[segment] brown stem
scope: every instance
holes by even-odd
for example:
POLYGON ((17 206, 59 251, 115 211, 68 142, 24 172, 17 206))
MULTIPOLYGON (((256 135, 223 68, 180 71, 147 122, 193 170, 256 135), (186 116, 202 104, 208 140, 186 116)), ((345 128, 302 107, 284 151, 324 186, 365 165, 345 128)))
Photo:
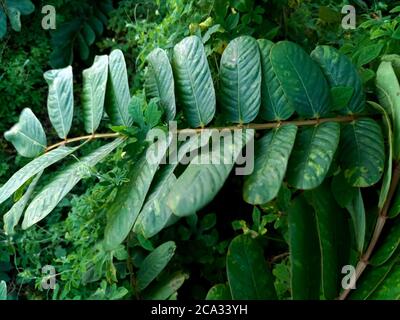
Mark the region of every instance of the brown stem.
MULTIPOLYGON (((379 214, 372 238, 368 247, 364 254, 361 257, 357 265, 355 273, 356 281, 358 280, 364 271, 369 262, 369 260, 379 240, 381 235, 388 216, 388 212, 397 188, 400 181, 400 162, 396 162, 388 195, 384 205, 379 214)), ((351 290, 351 288, 344 290, 341 294, 338 299, 341 300, 345 300, 349 294, 351 290)))
MULTIPOLYGON (((272 122, 260 124, 256 124, 252 123, 251 124, 230 126, 224 127, 220 127, 206 128, 208 127, 193 129, 183 129, 177 130, 178 133, 193 132, 199 133, 205 130, 213 129, 216 130, 230 130, 245 129, 264 130, 277 128, 283 126, 293 125, 300 126, 310 126, 324 123, 329 122, 336 122, 341 123, 354 121, 357 118, 354 116, 344 116, 342 117, 328 118, 308 120, 286 121, 276 122, 272 122)), ((75 142, 77 142, 85 140, 89 141, 95 139, 117 138, 122 135, 118 133, 105 133, 103 134, 95 134, 89 135, 66 139, 65 140, 52 145, 46 148, 45 152, 52 150, 60 146, 75 142)))
POLYGON ((120 136, 120 134, 118 133, 106 133, 104 134, 95 134, 83 136, 72 138, 66 139, 62 141, 52 145, 46 148, 45 153, 50 151, 60 146, 75 142, 77 142, 85 140, 89 141, 94 139, 105 138, 116 138, 120 136))

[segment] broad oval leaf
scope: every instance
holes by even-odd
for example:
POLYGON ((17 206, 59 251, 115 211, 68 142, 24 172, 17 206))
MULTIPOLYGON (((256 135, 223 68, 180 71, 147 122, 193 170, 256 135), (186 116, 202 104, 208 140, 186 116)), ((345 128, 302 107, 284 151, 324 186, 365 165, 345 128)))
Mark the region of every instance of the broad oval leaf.
POLYGON ((26 165, 15 173, 13 175, 0 189, 0 204, 6 200, 16 191, 27 181, 34 176, 48 167, 66 157, 76 151, 80 146, 71 148, 71 147, 62 146, 58 148, 50 151, 33 160, 26 165))
POLYGON ((310 204, 314 209, 321 253, 321 265, 322 279, 321 277, 322 292, 325 298, 331 300, 336 298, 339 294, 341 278, 341 271, 343 266, 349 264, 350 250, 350 235, 347 220, 346 212, 338 206, 332 194, 328 183, 324 183, 319 187, 311 191, 307 191, 305 195, 310 204))
POLYGON ((318 187, 324 180, 328 172, 330 167, 339 142, 340 132, 340 124, 332 122, 327 122, 316 126, 303 128, 298 133, 293 151, 290 158, 287 173, 287 178, 289 183, 298 189, 307 190, 318 187))
POLYGON ((44 151, 46 147, 47 143, 46 136, 42 126, 40 122, 34 114, 31 109, 25 108, 21 113, 19 118, 19 122, 12 127, 9 131, 5 132, 4 136, 6 140, 11 142, 14 146, 19 154, 25 157, 31 158, 35 157, 44 151))
POLYGON ((274 45, 274 43, 268 40, 262 39, 257 41, 260 49, 260 54, 262 71, 261 94, 261 101, 260 116, 267 121, 280 121, 289 119, 293 114, 295 110, 294 106, 287 96, 273 68, 271 60, 271 50, 274 45))
POLYGON ((292 298, 296 300, 306 300, 310 299, 315 300, 319 299, 320 290, 321 270, 320 251, 314 211, 312 207, 308 205, 304 198, 300 196, 293 201, 291 206, 288 211, 289 231, 289 244, 291 267, 291 280, 292 298))
POLYGON ((3 218, 4 224, 4 231, 6 235, 10 235, 14 234, 14 227, 18 224, 21 217, 23 213, 40 178, 43 172, 39 172, 32 181, 24 194, 12 207, 8 212, 4 214, 3 218))
POLYGON ((220 81, 219 102, 225 119, 230 122, 237 123, 249 123, 257 117, 260 108, 261 100, 261 69, 259 48, 255 39, 249 36, 241 36, 231 41, 223 52, 220 63, 220 73, 219 77, 220 81))
POLYGON ((116 139, 116 140, 97 149, 92 152, 63 170, 47 185, 39 193, 32 201, 26 210, 22 226, 24 230, 35 224, 47 216, 57 205, 90 170, 94 166, 101 161, 124 141, 123 139, 116 139))
POLYGON ((164 243, 158 247, 147 256, 142 262, 140 266, 136 276, 137 282, 137 289, 140 291, 144 290, 163 270, 174 255, 176 249, 176 245, 173 241, 169 241, 164 243))
POLYGON ((128 175, 130 181, 119 187, 115 198, 108 209, 108 221, 105 230, 104 248, 107 250, 113 250, 126 238, 134 225, 144 202, 154 176, 169 144, 166 141, 161 140, 151 145, 136 163, 130 169, 128 175))
POLYGON ((84 124, 86 132, 90 134, 94 134, 98 127, 102 118, 104 111, 104 105, 108 73, 108 57, 104 55, 102 56, 96 56, 93 64, 90 68, 83 70, 83 85, 82 100, 84 124))
POLYGON ((329 83, 330 87, 348 87, 353 89, 353 94, 348 104, 349 105, 343 105, 340 113, 349 114, 355 114, 363 112, 365 108, 365 96, 362 84, 362 81, 354 65, 348 57, 341 53, 335 48, 328 46, 317 46, 315 50, 311 54, 311 58, 318 63, 329 83))
POLYGON ((205 299, 206 300, 232 300, 232 298, 229 285, 227 284, 218 284, 216 285, 215 285, 209 290, 205 299))
POLYGON ((203 127, 210 123, 214 116, 216 103, 215 93, 213 83, 204 48, 200 38, 196 36, 191 36, 184 39, 174 47, 173 58, 173 69, 176 82, 176 88, 179 100, 188 123, 192 127, 203 127))
POLYGON ((248 177, 246 177, 243 190, 243 196, 245 201, 254 205, 259 205, 267 203, 276 197, 281 187, 283 179, 285 175, 288 161, 296 138, 297 127, 293 125, 288 126, 283 126, 270 132, 257 142, 255 152, 256 152, 255 167, 253 173, 248 177))
POLYGON ((273 68, 287 96, 295 108, 297 113, 301 116, 309 118, 319 118, 328 114, 330 105, 329 88, 327 81, 319 67, 299 45, 288 41, 284 41, 276 44, 271 50, 271 60, 273 68))
POLYGON ((109 70, 106 95, 106 103, 105 105, 106 111, 113 125, 118 125, 127 126, 131 125, 132 121, 128 111, 129 104, 131 99, 129 87, 128 78, 125 60, 121 50, 117 49, 118 50, 113 50, 109 56, 109 70))
POLYGON ((73 78, 72 67, 70 66, 60 69, 50 70, 44 73, 44 77, 49 86, 47 104, 48 112, 50 120, 60 139, 66 139, 71 127, 73 116, 74 99, 73 96, 73 78))
POLYGON ((368 187, 373 185, 381 179, 383 173, 385 157, 383 136, 380 126, 374 120, 367 118, 362 118, 351 123, 347 124, 342 127, 340 158, 340 163, 347 181, 354 187, 368 187))
POLYGON ((378 97, 381 104, 386 110, 391 117, 393 122, 393 155, 395 160, 400 160, 400 91, 400 85, 395 72, 391 63, 384 61, 380 65, 377 71, 376 80, 376 85, 378 93, 378 97))
POLYGON ((271 272, 268 268, 264 257, 263 248, 258 244, 257 240, 250 237, 250 235, 241 235, 234 238, 230 244, 228 249, 226 261, 227 275, 232 297, 235 300, 273 300, 277 299, 274 284, 274 279, 271 272))
POLYGON ((191 215, 205 206, 211 201, 222 187, 228 177, 241 150, 254 136, 254 130, 246 130, 244 134, 237 135, 233 138, 229 131, 226 137, 220 139, 220 143, 224 139, 224 145, 209 152, 202 152, 194 158, 184 172, 178 179, 173 189, 168 196, 167 204, 175 215, 181 217, 191 215))
POLYGON ((147 56, 148 67, 145 82, 145 89, 146 95, 149 99, 154 98, 158 98, 161 106, 164 111, 167 121, 172 121, 175 117, 176 112, 175 91, 173 72, 167 54, 162 48, 156 48, 147 56))

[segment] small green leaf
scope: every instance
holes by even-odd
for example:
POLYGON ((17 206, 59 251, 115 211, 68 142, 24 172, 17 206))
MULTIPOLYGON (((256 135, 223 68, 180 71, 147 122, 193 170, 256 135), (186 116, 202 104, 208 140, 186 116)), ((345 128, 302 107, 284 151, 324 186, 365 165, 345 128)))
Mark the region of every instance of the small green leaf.
POLYGON ((228 284, 218 284, 216 285, 215 285, 209 290, 205 299, 206 300, 232 300, 232 298, 229 286, 228 284))
POLYGON ((222 111, 226 120, 233 123, 249 123, 255 119, 259 111, 261 102, 261 69, 259 48, 255 39, 249 36, 241 36, 231 41, 223 52, 220 63, 220 91, 219 100, 222 111))
POLYGON ((302 196, 294 200, 288 212, 289 226, 289 241, 291 268, 291 280, 292 298, 296 300, 319 299, 320 290, 321 270, 320 251, 314 209, 310 207, 302 196))
POLYGON ((267 267, 264 257, 263 249, 256 240, 247 235, 240 235, 233 239, 228 249, 226 264, 228 280, 233 300, 272 300, 276 299, 276 294, 273 282, 273 277, 271 272, 267 267))
POLYGON ((46 137, 45 133, 42 126, 40 122, 34 114, 29 108, 25 108, 21 113, 18 123, 12 127, 9 131, 5 132, 4 136, 6 140, 11 142, 14 146, 19 154, 25 157, 32 158, 36 157, 45 150, 47 144, 46 137))
POLYGON ((364 46, 362 48, 359 52, 357 63, 357 66, 363 66, 371 62, 377 58, 378 58, 384 46, 382 43, 377 43, 379 44, 375 44, 364 46))
POLYGON ((143 291, 162 271, 164 269, 175 253, 176 247, 175 243, 172 241, 168 241, 159 246, 146 257, 141 264, 136 276, 137 282, 137 288, 139 291, 143 291))
POLYGON ((340 124, 333 122, 328 122, 312 127, 303 128, 299 131, 289 162, 287 173, 288 183, 299 189, 308 190, 318 187, 324 180, 329 170, 339 142, 340 130, 340 124))
POLYGON ((121 50, 117 49, 118 50, 113 50, 109 56, 109 72, 107 84, 106 99, 106 111, 113 125, 122 125, 127 126, 131 125, 132 121, 128 111, 128 107, 131 99, 125 60, 121 50))
POLYGON ((376 289, 368 298, 372 300, 400 300, 400 268, 397 260, 397 264, 393 268, 388 274, 387 276, 380 284, 376 289))
POLYGON ((84 124, 86 132, 90 134, 94 134, 98 128, 104 112, 104 105, 108 73, 108 57, 104 55, 102 56, 96 56, 93 64, 90 68, 83 70, 83 81, 82 100, 84 124))
POLYGON ((60 69, 51 70, 44 73, 44 77, 49 86, 47 105, 50 120, 60 139, 66 139, 72 124, 74 103, 73 96, 73 80, 72 67, 68 65, 68 67, 60 69))
POLYGON ((293 147, 297 131, 297 126, 290 126, 284 126, 270 132, 257 142, 256 151, 255 167, 253 172, 250 176, 246 177, 243 189, 243 196, 245 201, 251 204, 260 205, 268 202, 276 197, 281 187, 286 170, 289 157, 293 147))

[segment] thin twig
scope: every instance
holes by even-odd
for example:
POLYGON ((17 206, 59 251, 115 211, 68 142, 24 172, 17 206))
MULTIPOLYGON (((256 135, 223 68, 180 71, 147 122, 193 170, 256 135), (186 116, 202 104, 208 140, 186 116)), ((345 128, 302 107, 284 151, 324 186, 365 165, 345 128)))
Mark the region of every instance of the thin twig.
MULTIPOLYGON (((227 130, 231 131, 241 129, 245 129, 264 130, 278 128, 284 126, 292 125, 301 126, 309 126, 316 125, 328 122, 336 122, 340 123, 351 122, 357 119, 355 116, 344 116, 340 117, 306 120, 286 121, 271 122, 260 124, 251 123, 251 124, 240 125, 221 127, 208 127, 193 129, 183 129, 177 130, 177 133, 193 133, 191 132, 199 133, 205 130, 227 130)), ((95 134, 71 138, 62 141, 52 145, 46 148, 45 152, 48 152, 60 146, 68 144, 85 140, 88 141, 96 139, 118 138, 122 135, 118 133, 104 133, 102 134, 95 134)))
MULTIPOLYGON (((400 162, 396 162, 394 170, 392 180, 388 196, 382 209, 379 214, 375 228, 374 232, 369 245, 367 249, 360 259, 356 267, 355 273, 356 281, 360 278, 368 264, 372 254, 380 238, 383 229, 385 224, 388 217, 388 212, 394 196, 400 181, 400 162)), ((349 294, 352 288, 348 288, 342 292, 338 299, 341 300, 345 300, 349 294)))

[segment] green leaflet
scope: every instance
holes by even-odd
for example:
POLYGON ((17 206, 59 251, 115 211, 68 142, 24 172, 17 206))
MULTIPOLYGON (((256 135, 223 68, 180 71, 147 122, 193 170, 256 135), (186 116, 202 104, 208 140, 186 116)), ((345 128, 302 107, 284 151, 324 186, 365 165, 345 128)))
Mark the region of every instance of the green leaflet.
POLYGON ((355 114, 363 112, 365 108, 365 96, 361 79, 356 68, 348 57, 341 53, 335 48, 328 46, 317 46, 315 50, 311 54, 311 58, 318 63, 329 83, 330 87, 348 87, 353 89, 353 94, 348 105, 344 105, 341 113, 346 114, 355 114))
MULTIPOLYGON (((182 144, 177 150, 176 155, 176 159, 170 158, 173 163, 166 166, 157 173, 154 179, 157 182, 147 199, 135 223, 133 230, 141 233, 147 238, 152 237, 179 217, 174 216, 170 208, 166 205, 167 197, 177 179, 173 173, 178 164, 186 154, 204 146, 208 144, 208 141, 211 136, 212 132, 211 130, 204 130, 201 135, 195 135, 190 137, 188 141, 182 144)), ((175 153, 171 152, 171 156, 175 153)))
POLYGON ((399 262, 397 261, 392 270, 388 274, 388 275, 380 284, 376 289, 369 297, 369 299, 374 300, 400 300, 400 271, 399 262))
POLYGON ((175 243, 173 241, 169 241, 164 243, 158 247, 147 256, 143 261, 140 266, 136 276, 137 282, 137 289, 140 291, 144 290, 161 272, 164 269, 175 253, 176 247, 175 243))
POLYGON ((248 235, 240 235, 233 239, 228 249, 226 262, 227 274, 232 297, 235 300, 272 300, 276 299, 276 294, 274 286, 272 273, 267 267, 264 257, 263 248, 258 244, 257 240, 248 235))
POLYGON ((320 290, 321 270, 320 251, 314 209, 310 207, 301 195, 293 201, 291 206, 288 211, 289 229, 289 243, 291 267, 291 280, 292 298, 295 300, 305 300, 310 299, 315 300, 319 299, 320 290))
POLYGON ((130 180, 118 189, 115 199, 108 209, 108 221, 105 230, 104 248, 109 251, 115 249, 128 235, 134 225, 144 202, 154 176, 169 144, 166 141, 160 140, 151 145, 136 163, 132 165, 128 174, 130 180))
POLYGON ((4 230, 5 234, 9 235, 13 235, 15 226, 18 224, 20 219, 37 184, 43 172, 39 172, 35 177, 24 194, 12 207, 8 212, 4 214, 3 218, 4 224, 4 230))
POLYGON ((206 300, 232 300, 232 298, 229 285, 227 284, 218 284, 216 285, 215 285, 209 290, 205 299, 206 300))
POLYGON ((73 96, 73 80, 72 67, 70 66, 60 69, 50 70, 44 73, 44 77, 49 86, 49 89, 47 103, 48 112, 50 120, 60 139, 66 139, 71 127, 73 116, 74 99, 73 96))
POLYGON ((121 50, 117 49, 118 50, 113 50, 109 56, 109 72, 108 76, 105 107, 107 113, 110 118, 113 125, 117 125, 127 126, 131 125, 132 121, 128 111, 128 107, 131 99, 129 88, 128 78, 124 56, 121 50))
POLYGON ((19 32, 21 31, 21 21, 20 19, 21 15, 26 15, 30 14, 34 11, 35 7, 33 3, 29 0, 5 0, 4 6, 0 6, 0 39, 5 36, 7 29, 7 20, 6 13, 10 22, 10 23, 13 30, 19 32), (3 8, 7 9, 4 12, 3 8))
POLYGON ((104 103, 107 84, 108 70, 108 57, 105 55, 101 56, 96 56, 93 64, 90 68, 83 70, 83 85, 82 100, 84 124, 86 132, 90 134, 94 134, 98 127, 102 118, 104 111, 104 103))
POLYGON ((196 36, 186 37, 174 47, 173 60, 173 69, 176 82, 176 88, 179 100, 188 123, 192 127, 203 127, 213 120, 215 112, 216 102, 214 86, 203 45, 200 38, 196 36))
POLYGON ((176 166, 168 165, 161 174, 161 177, 158 182, 153 191, 148 198, 137 219, 134 226, 133 231, 137 233, 142 233, 145 238, 150 238, 162 230, 166 225, 173 214, 169 207, 165 204, 168 194, 177 180, 173 172, 176 166))
POLYGON ((366 214, 363 200, 362 195, 360 189, 358 189, 354 197, 348 205, 346 205, 346 208, 350 214, 352 220, 354 231, 354 235, 357 247, 357 250, 360 255, 363 251, 366 232, 366 214))
POLYGON ((249 123, 256 118, 260 108, 261 98, 261 69, 259 48, 255 39, 249 36, 241 36, 231 41, 223 52, 220 63, 220 73, 219 77, 220 81, 219 102, 225 119, 230 122, 237 123, 249 123))
POLYGON ((388 217, 393 218, 397 217, 400 213, 400 187, 398 187, 398 188, 393 199, 393 202, 389 211, 388 217))
POLYGON ((349 297, 350 300, 367 300, 385 279, 392 270, 395 263, 397 259, 392 259, 392 260, 379 267, 375 267, 367 266, 367 268, 361 277, 357 282, 356 286, 357 286, 356 290, 352 290, 352 292, 349 297))
POLYGON ((72 164, 62 171, 47 185, 39 193, 32 201, 26 210, 22 226, 23 229, 27 229, 47 216, 57 205, 72 189, 85 175, 87 175, 91 168, 101 161, 124 141, 123 139, 116 139, 116 140, 101 147, 95 150, 78 161, 72 164))
POLYGON ((340 132, 340 124, 332 122, 328 122, 320 125, 300 129, 290 158, 287 173, 288 183, 299 189, 307 190, 316 188, 323 182, 328 172, 330 167, 339 142, 340 132))
POLYGON ((184 172, 178 179, 173 189, 168 196, 167 204, 175 215, 181 217, 191 215, 205 206, 213 199, 221 188, 228 177, 241 150, 254 136, 254 130, 246 130, 240 139, 235 138, 229 139, 230 135, 228 133, 228 139, 223 138, 225 145, 220 144, 220 148, 205 153, 203 152, 194 158, 184 172))
POLYGON ((175 91, 174 81, 172 68, 167 55, 163 49, 157 48, 152 51, 147 57, 148 67, 145 82, 145 89, 146 95, 149 99, 154 98, 159 98, 159 102, 166 116, 166 120, 170 121, 174 119, 176 114, 175 91))
POLYGON ((271 60, 273 68, 281 84, 286 95, 291 103, 296 109, 296 111, 300 116, 310 118, 319 118, 328 114, 330 105, 329 90, 328 84, 321 70, 318 66, 301 47, 294 43, 287 41, 283 41, 276 44, 271 51, 271 60))
POLYGON ((393 255, 400 246, 400 221, 398 218, 387 232, 387 236, 380 240, 380 244, 370 260, 370 264, 373 266, 379 266, 387 262, 393 255))
POLYGON ((378 104, 369 100, 368 103, 382 114, 384 123, 387 130, 388 144, 388 149, 387 165, 386 165, 384 177, 382 182, 382 186, 380 194, 378 207, 381 209, 383 208, 387 199, 389 192, 392 179, 393 159, 393 135, 391 121, 385 109, 378 104))
POLYGON ((377 71, 376 81, 376 85, 378 93, 378 97, 382 106, 386 109, 387 113, 391 116, 393 123, 393 154, 395 160, 400 160, 400 98, 399 94, 400 90, 400 86, 391 62, 387 62, 383 61, 380 65, 377 71))
POLYGON ((42 126, 40 122, 34 114, 31 109, 25 108, 21 113, 18 123, 13 126, 13 127, 4 134, 5 139, 13 144, 19 154, 25 157, 32 158, 36 157, 45 150, 47 143, 46 136, 42 126))
POLYGON ((143 299, 148 300, 165 300, 177 292, 179 288, 183 285, 184 281, 188 278, 187 274, 181 272, 177 272, 173 274, 163 277, 153 285, 151 285, 142 293, 143 299))
POLYGON ((254 205, 267 203, 276 197, 280 189, 286 171, 288 160, 296 138, 297 127, 293 125, 281 127, 270 132, 257 142, 255 154, 256 154, 255 165, 254 171, 250 176, 246 177, 243 189, 243 196, 245 201, 254 205))
POLYGON ((380 126, 374 120, 367 118, 362 118, 351 123, 343 125, 341 137, 340 164, 344 172, 345 177, 350 184, 355 187, 368 187, 373 185, 381 179, 383 173, 385 157, 383 136, 380 126))
POLYGON ((42 171, 48 167, 66 157, 76 151, 80 146, 71 148, 71 147, 62 146, 58 148, 50 151, 33 160, 26 165, 15 173, 0 189, 0 204, 6 200, 16 191, 27 181, 35 175, 42 171))
POLYGON ((277 121, 289 119, 294 113, 295 109, 285 92, 273 68, 271 60, 271 50, 275 43, 261 38, 258 42, 260 53, 262 73, 261 90, 261 101, 260 116, 267 121, 277 121))
POLYGON ((6 282, 2 280, 1 282, 0 280, 0 300, 7 300, 7 287, 6 282))
POLYGON ((344 265, 348 264, 348 260, 350 255, 350 238, 347 226, 346 212, 337 205, 333 197, 328 183, 324 183, 319 187, 311 191, 307 191, 306 197, 315 210, 315 215, 321 253, 322 290, 323 294, 326 299, 334 299, 339 295, 341 275, 341 270, 344 265))

